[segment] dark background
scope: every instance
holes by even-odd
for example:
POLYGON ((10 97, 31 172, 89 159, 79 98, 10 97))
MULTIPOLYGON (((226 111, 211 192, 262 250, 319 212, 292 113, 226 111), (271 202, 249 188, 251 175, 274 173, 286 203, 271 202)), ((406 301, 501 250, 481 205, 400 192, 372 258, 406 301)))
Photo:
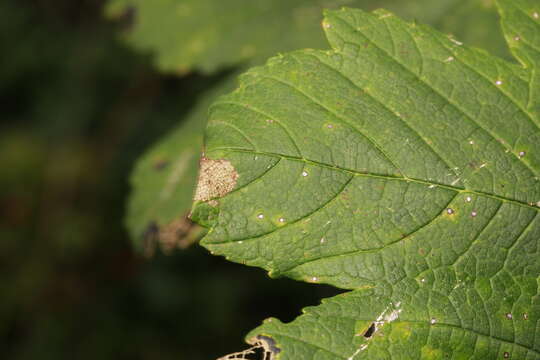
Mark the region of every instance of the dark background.
POLYGON ((102 15, 102 1, 46 0, 20 1, 0 0, 0 107, 3 121, 0 127, 0 358, 6 359, 211 359, 244 348, 243 335, 271 315, 288 322, 298 315, 302 306, 318 304, 320 298, 334 295, 338 290, 286 280, 270 280, 263 271, 230 263, 219 257, 214 257, 197 245, 169 256, 159 255, 147 261, 132 251, 126 231, 122 224, 125 202, 129 192, 128 177, 136 158, 161 135, 180 122, 201 91, 215 83, 223 74, 211 77, 194 74, 183 77, 164 76, 153 69, 150 59, 122 46, 117 34, 127 24, 106 22, 102 15))

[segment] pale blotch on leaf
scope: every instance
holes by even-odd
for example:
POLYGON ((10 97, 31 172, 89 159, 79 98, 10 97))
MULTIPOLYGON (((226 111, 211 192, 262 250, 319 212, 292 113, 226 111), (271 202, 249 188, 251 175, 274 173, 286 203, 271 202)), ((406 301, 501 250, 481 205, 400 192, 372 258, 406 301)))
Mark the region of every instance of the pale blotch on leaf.
POLYGON ((214 198, 223 197, 234 189, 238 178, 238 174, 230 162, 226 160, 214 160, 203 158, 200 163, 199 177, 194 200, 199 201, 207 201, 214 198))

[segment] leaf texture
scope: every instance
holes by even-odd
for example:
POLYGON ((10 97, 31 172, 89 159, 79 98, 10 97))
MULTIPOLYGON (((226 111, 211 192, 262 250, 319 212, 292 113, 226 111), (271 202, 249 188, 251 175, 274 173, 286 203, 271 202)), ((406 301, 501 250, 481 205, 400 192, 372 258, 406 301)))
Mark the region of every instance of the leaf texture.
POLYGON ((422 25, 406 22, 383 9, 370 13, 352 9, 326 12, 323 25, 332 50, 304 50, 279 56, 241 76, 239 89, 213 104, 206 133, 206 157, 229 161, 239 174, 236 188, 222 198, 194 205, 193 218, 210 227, 202 243, 213 253, 226 256, 229 260, 267 269, 271 276, 283 276, 315 283, 325 283, 353 291, 325 300, 321 306, 310 308, 290 325, 271 319, 247 336, 251 343, 260 335, 274 339, 278 359, 499 359, 540 359, 540 118, 538 114, 538 73, 540 30, 540 3, 530 0, 499 0, 504 34, 520 64, 503 60, 422 25))

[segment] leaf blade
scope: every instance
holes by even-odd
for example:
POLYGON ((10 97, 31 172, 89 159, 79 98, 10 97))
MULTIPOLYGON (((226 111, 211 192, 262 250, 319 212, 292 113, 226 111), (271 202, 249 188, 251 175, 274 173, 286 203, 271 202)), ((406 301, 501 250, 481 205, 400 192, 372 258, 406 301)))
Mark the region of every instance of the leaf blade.
POLYGON ((409 24, 382 10, 371 14, 349 9, 326 14, 324 25, 333 51, 303 50, 271 59, 266 66, 253 69, 242 77, 239 89, 218 101, 211 109, 206 148, 208 157, 231 161, 241 179, 260 159, 267 161, 248 174, 253 181, 217 200, 217 218, 202 243, 206 248, 233 261, 264 268, 272 274, 315 283, 326 283, 352 291, 312 308, 291 324, 265 323, 249 335, 271 336, 281 348, 280 358, 353 359, 362 356, 391 359, 462 357, 478 359, 506 357, 540 359, 540 338, 534 330, 540 315, 540 299, 538 291, 540 236, 538 161, 538 117, 528 109, 530 69, 520 67, 458 42, 426 27, 409 24), (362 332, 375 322, 381 321, 379 335, 362 339, 362 332), (327 302, 343 313, 329 316, 327 302), (414 337, 399 338, 408 330, 414 337), (212 127, 213 120, 227 126, 212 127), (393 308, 386 319, 386 307, 393 308))

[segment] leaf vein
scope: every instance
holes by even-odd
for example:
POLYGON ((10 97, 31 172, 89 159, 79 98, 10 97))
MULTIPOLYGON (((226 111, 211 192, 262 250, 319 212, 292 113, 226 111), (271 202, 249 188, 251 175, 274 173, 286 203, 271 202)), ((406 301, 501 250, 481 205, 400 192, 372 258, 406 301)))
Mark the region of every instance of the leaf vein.
POLYGON ((291 267, 283 271, 284 274, 294 269, 303 265, 321 260, 325 260, 344 256, 348 256, 363 253, 369 253, 378 252, 383 250, 387 248, 401 243, 407 240, 415 234, 433 223, 440 218, 443 211, 445 209, 456 199, 459 194, 457 193, 438 211, 438 215, 420 226, 413 230, 405 236, 397 239, 383 246, 375 248, 367 249, 358 249, 343 253, 334 255, 327 256, 323 256, 318 258, 311 259, 291 267))
POLYGON ((219 101, 213 104, 212 107, 222 104, 228 104, 238 106, 248 110, 252 112, 257 113, 277 123, 284 131, 290 139, 297 152, 300 157, 304 158, 304 157, 299 147, 297 142, 290 131, 280 120, 253 106, 234 101, 228 100, 226 101, 219 101))
POLYGON ((279 157, 292 161, 304 162, 313 165, 353 174, 358 176, 383 179, 391 181, 402 181, 415 183, 442 188, 458 192, 464 194, 472 194, 498 200, 506 203, 510 203, 519 206, 528 208, 536 211, 540 211, 540 208, 532 204, 518 200, 490 193, 474 190, 462 188, 451 185, 442 184, 415 178, 409 178, 380 174, 370 173, 342 167, 318 161, 276 153, 268 152, 254 151, 250 149, 246 149, 227 147, 217 147, 212 150, 229 150, 233 152, 244 152, 279 157))
POLYGON ((281 79, 274 77, 268 76, 264 76, 265 78, 274 80, 296 91, 304 96, 315 104, 326 110, 326 111, 342 121, 345 124, 350 127, 367 140, 374 146, 377 151, 383 155, 383 157, 387 159, 394 168, 404 175, 404 173, 391 157, 370 137, 363 133, 352 123, 346 120, 346 118, 340 115, 335 111, 318 101, 308 94, 299 88, 281 79))

